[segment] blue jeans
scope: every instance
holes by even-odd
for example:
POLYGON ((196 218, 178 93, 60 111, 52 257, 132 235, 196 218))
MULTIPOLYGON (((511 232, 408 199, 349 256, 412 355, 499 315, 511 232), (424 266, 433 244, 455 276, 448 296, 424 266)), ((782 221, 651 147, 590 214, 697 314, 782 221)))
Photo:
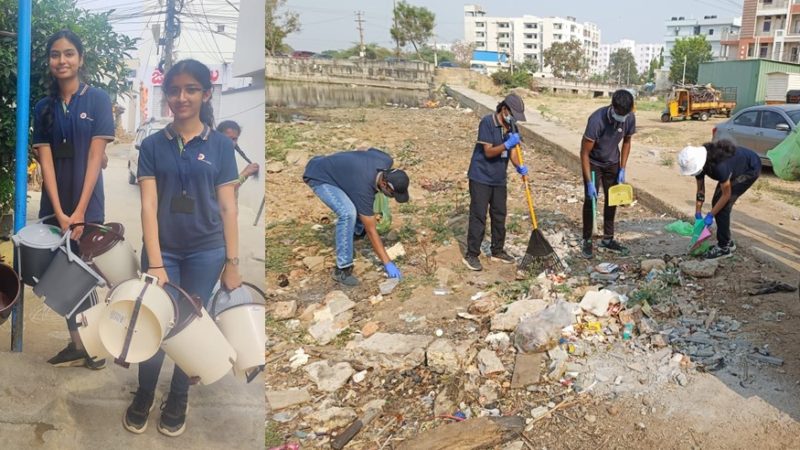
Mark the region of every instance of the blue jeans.
POLYGON ((354 247, 353 242, 354 234, 362 234, 364 231, 364 226, 358 219, 358 215, 354 204, 342 189, 329 184, 320 184, 311 188, 314 192, 338 217, 336 225, 335 235, 336 251, 336 266, 341 269, 347 268, 353 265, 353 259, 354 247))
MULTIPOLYGON (((199 296, 207 310, 208 309, 212 291, 222 272, 225 261, 225 247, 207 250, 179 252, 162 251, 162 260, 170 282, 179 286, 189 294, 199 296)), ((152 358, 139 364, 139 387, 149 392, 155 392, 158 379, 165 355, 164 350, 160 350, 152 358)), ((179 396, 188 397, 189 377, 176 365, 171 382, 170 393, 179 396)), ((147 271, 149 267, 147 256, 143 248, 141 265, 143 271, 147 271)), ((172 295, 176 294, 173 289, 167 287, 167 291, 172 295)))

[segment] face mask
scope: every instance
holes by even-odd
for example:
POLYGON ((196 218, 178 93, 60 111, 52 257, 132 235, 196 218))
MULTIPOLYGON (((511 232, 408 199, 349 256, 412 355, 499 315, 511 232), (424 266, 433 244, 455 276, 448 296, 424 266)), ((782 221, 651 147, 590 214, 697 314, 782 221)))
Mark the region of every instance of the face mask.
POLYGON ((628 115, 629 114, 624 115, 620 115, 614 112, 612 108, 611 114, 612 118, 616 121, 622 123, 624 123, 625 122, 628 115))
POLYGON ((513 117, 510 115, 504 115, 503 117, 504 121, 508 124, 511 124, 513 117))

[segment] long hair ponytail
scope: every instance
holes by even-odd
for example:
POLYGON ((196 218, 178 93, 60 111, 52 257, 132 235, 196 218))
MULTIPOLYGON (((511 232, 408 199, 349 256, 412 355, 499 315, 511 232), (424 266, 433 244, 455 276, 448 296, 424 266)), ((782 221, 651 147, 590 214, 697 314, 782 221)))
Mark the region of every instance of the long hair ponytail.
MULTIPOLYGON (((57 79, 52 76, 48 63, 47 75, 50 80, 50 84, 48 94, 48 99, 42 112, 42 118, 43 130, 46 136, 51 135, 55 117, 56 106, 60 96, 60 88, 57 79)), ((74 45, 80 57, 84 57, 84 47, 80 38, 73 32, 67 29, 63 29, 55 33, 48 38, 46 45, 46 57, 49 62, 50 52, 55 42, 61 39, 66 39, 74 45)))
MULTIPOLYGON (((170 87, 175 76, 183 73, 187 74, 200 83, 204 91, 212 92, 211 72, 207 66, 197 60, 191 59, 184 59, 174 64, 167 73, 162 84, 162 89, 165 95, 170 87)), ((214 128, 214 117, 213 108, 211 104, 211 96, 208 100, 203 102, 200 110, 199 117, 202 122, 211 128, 214 128)))

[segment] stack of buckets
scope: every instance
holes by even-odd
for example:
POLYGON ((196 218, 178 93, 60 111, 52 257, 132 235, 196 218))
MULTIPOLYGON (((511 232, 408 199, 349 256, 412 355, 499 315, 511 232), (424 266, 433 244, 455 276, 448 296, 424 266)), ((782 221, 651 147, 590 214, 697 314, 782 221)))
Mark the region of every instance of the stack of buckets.
MULTIPOLYGON (((79 243, 80 257, 73 253, 69 244, 70 230, 62 237, 59 228, 36 222, 27 226, 12 238, 17 251, 22 281, 32 286, 45 303, 62 316, 71 317, 96 287, 107 285, 111 290, 105 300, 76 315, 78 330, 87 353, 93 358, 112 358, 122 366, 149 360, 161 348, 186 373, 196 382, 209 384, 221 379, 232 367, 236 373, 254 374, 263 369, 266 337, 264 327, 265 305, 250 298, 246 304, 219 311, 213 319, 198 299, 192 297, 177 286, 167 283, 168 288, 177 293, 174 297, 158 284, 156 279, 146 274, 141 274, 137 258, 131 247, 124 239, 124 227, 120 224, 79 224, 85 227, 79 243)), ((5 274, 0 265, 0 290, 5 289, 5 274)), ((227 295, 246 290, 244 286, 229 293, 222 291, 227 295)), ((0 302, 0 320, 5 309, 0 302)))

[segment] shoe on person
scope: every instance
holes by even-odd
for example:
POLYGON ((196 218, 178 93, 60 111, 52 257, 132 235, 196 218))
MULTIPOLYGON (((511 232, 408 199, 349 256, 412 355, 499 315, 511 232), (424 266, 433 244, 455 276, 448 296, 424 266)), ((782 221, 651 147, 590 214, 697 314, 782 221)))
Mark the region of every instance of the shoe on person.
POLYGON ((78 350, 73 342, 71 342, 55 356, 48 360, 48 363, 55 367, 78 367, 83 366, 87 363, 85 361, 88 355, 84 350, 78 350))
POLYGON ((88 368, 94 370, 100 370, 106 368, 106 359, 96 359, 92 358, 87 355, 84 361, 84 365, 88 368))
POLYGON ((478 256, 467 255, 462 258, 462 262, 471 270, 476 271, 482 271, 482 266, 478 256))
POLYGON ((581 252, 583 257, 588 259, 592 259, 593 257, 593 247, 591 239, 585 239, 583 242, 581 252))
POLYGON ((629 249, 622 245, 617 241, 613 239, 604 239, 599 242, 599 247, 612 252, 624 255, 628 255, 629 249))
POLYGON ((513 257, 503 250, 496 253, 492 253, 490 260, 500 262, 506 264, 512 264, 516 262, 515 258, 513 257))
POLYGON ((735 241, 731 240, 728 245, 728 247, 731 253, 735 251, 737 247, 736 246, 735 241))
POLYGON ((332 274, 332 278, 336 281, 346 286, 355 286, 359 284, 358 279, 352 274, 353 270, 353 266, 342 269, 336 267, 332 274))
POLYGON ((165 401, 161 404, 161 417, 158 426, 159 432, 168 436, 176 437, 182 434, 186 428, 186 414, 188 406, 188 396, 180 396, 170 393, 165 401))
POLYGON ((126 430, 136 434, 140 434, 146 431, 149 414, 154 409, 154 393, 146 391, 139 387, 135 393, 133 401, 127 409, 123 418, 123 425, 126 430))
POLYGON ((732 256, 731 250, 729 246, 721 247, 715 244, 715 246, 708 250, 709 251, 705 254, 705 258, 710 260, 713 259, 721 259, 726 258, 732 256))
POLYGON ((365 230, 360 233, 354 233, 353 236, 354 241, 358 241, 363 240, 366 236, 366 230, 365 230))

